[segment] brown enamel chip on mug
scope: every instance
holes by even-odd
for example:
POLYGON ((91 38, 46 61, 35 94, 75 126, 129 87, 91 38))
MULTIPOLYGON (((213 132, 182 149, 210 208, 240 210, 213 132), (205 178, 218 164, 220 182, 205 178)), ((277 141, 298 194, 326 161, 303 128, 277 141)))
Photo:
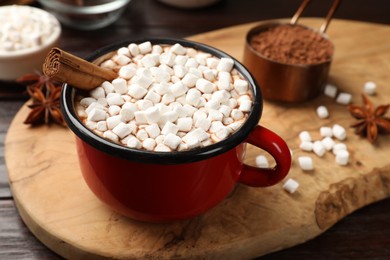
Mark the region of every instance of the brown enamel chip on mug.
POLYGON ((261 87, 263 94, 265 100, 293 103, 305 101, 317 96, 322 92, 327 80, 334 52, 334 47, 325 32, 332 17, 341 0, 335 0, 326 18, 325 22, 318 31, 312 28, 297 24, 298 18, 311 0, 305 0, 300 7, 294 16, 288 24, 276 21, 263 22, 253 28, 247 33, 243 61, 244 65, 249 69, 256 79, 261 87))

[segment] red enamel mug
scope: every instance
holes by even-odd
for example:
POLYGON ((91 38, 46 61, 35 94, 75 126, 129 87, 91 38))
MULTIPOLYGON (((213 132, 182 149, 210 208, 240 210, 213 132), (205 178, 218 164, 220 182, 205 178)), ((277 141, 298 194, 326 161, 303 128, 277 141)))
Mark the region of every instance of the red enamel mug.
MULTIPOLYGON (((214 48, 200 43, 179 39, 146 39, 153 44, 170 45, 178 43, 184 46, 207 52, 217 57, 229 57, 235 61, 235 68, 250 83, 254 97, 253 108, 244 124, 234 133, 226 139, 208 146, 187 151, 167 152, 154 152, 129 148, 102 138, 91 131, 81 122, 75 110, 74 101, 78 90, 69 85, 64 84, 61 97, 61 110, 69 127, 76 135, 76 144, 81 172, 88 186, 99 199, 113 210, 121 214, 137 220, 151 222, 163 222, 186 219, 199 215, 215 206, 225 198, 234 188, 237 183, 255 187, 264 187, 273 185, 281 181, 288 174, 291 164, 291 157, 289 148, 283 139, 276 134, 258 124, 262 111, 262 97, 260 89, 249 71, 239 62, 227 54, 214 48), (246 142, 267 151, 275 160, 276 164, 274 168, 262 169, 243 164, 246 142)), ((131 42, 140 43, 146 40, 134 40, 111 45, 96 52, 87 59, 91 61, 97 61, 123 46, 128 46, 131 42)))

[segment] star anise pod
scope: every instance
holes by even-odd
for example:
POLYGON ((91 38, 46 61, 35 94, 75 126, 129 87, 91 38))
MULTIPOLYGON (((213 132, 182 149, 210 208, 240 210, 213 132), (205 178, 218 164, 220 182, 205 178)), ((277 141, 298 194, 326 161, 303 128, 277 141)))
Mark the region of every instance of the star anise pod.
POLYGON ((27 92, 31 98, 32 102, 28 107, 32 109, 24 122, 26 124, 37 125, 45 123, 46 124, 53 122, 65 126, 65 122, 61 113, 60 108, 60 104, 59 100, 61 92, 61 84, 52 80, 46 76, 38 72, 33 74, 27 74, 18 79, 17 81, 22 84, 27 85, 27 92))
POLYGON ((390 104, 377 106, 375 109, 373 104, 366 95, 362 94, 363 104, 362 106, 352 104, 347 107, 352 116, 359 120, 352 124, 351 127, 355 128, 355 133, 361 136, 365 137, 372 143, 374 143, 379 133, 380 134, 390 134, 390 118, 384 116, 390 108, 390 104))

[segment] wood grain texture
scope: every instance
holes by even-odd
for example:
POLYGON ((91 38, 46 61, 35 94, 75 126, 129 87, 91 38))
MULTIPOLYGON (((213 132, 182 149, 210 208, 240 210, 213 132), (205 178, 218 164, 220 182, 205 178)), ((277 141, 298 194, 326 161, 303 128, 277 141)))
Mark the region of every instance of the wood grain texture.
MULTIPOLYGON (((299 191, 291 195, 281 190, 281 184, 265 189, 259 189, 238 185, 234 192, 219 205, 205 214, 190 220, 161 225, 136 222, 115 214, 102 205, 89 190, 83 181, 78 168, 75 148, 71 131, 55 126, 32 128, 21 124, 28 111, 26 105, 19 111, 13 122, 7 135, 5 152, 11 188, 21 216, 32 232, 48 247, 67 258, 104 257, 129 258, 160 258, 164 259, 179 258, 252 258, 299 244, 319 235, 347 214, 361 207, 389 196, 388 180, 390 176, 388 156, 390 152, 389 138, 381 136, 378 145, 374 146, 354 135, 352 129, 348 129, 347 144, 351 153, 350 165, 346 167, 336 165, 333 155, 327 153, 322 159, 312 155, 316 169, 307 174, 297 167, 296 158, 306 153, 300 151, 297 135, 302 130, 308 130, 318 139, 319 126, 337 123, 347 126, 354 120, 343 106, 326 97, 320 97, 312 101, 294 106, 265 102, 261 124, 280 134, 294 151, 294 162, 289 176, 301 183, 299 191), (321 104, 327 105, 331 115, 329 119, 319 120, 314 109, 321 104), (347 205, 341 213, 328 212, 325 207, 319 206, 329 202, 347 205), (329 221, 318 225, 319 216, 315 209, 320 209, 329 221)), ((388 26, 334 20, 328 32, 336 47, 336 55, 329 80, 338 86, 340 90, 352 93, 354 102, 361 103, 359 94, 365 81, 375 80, 379 86, 378 95, 372 98, 375 103, 383 103, 389 100, 390 94, 386 85, 390 84, 388 72, 390 68, 390 30, 388 26)), ((247 24, 191 37, 192 40, 203 42, 219 48, 241 60, 245 33, 253 24, 247 24)), ((255 156, 262 152, 252 147, 248 147, 247 163, 253 164, 255 156)), ((319 28, 320 19, 302 19, 302 23, 319 28)))

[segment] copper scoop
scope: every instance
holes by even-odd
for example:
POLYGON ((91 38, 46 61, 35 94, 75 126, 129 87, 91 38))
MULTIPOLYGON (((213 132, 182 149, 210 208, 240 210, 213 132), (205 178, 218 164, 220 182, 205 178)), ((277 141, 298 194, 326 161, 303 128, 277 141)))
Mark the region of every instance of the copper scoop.
MULTIPOLYGON (((247 33, 243 61, 244 64, 254 76, 258 82, 262 90, 264 99, 272 101, 291 102, 289 103, 306 101, 319 95, 323 90, 327 80, 333 55, 324 61, 313 63, 289 63, 272 59, 256 50, 252 44, 251 44, 253 37, 271 29, 286 24, 278 21, 269 21, 258 24, 247 33)), ((342 0, 335 0, 332 5, 319 31, 312 28, 297 24, 298 20, 305 9, 311 0, 304 0, 290 21, 289 26, 300 27, 315 33, 322 39, 329 42, 332 55, 334 50, 334 46, 328 38, 325 32, 331 20, 341 1, 342 0)))

